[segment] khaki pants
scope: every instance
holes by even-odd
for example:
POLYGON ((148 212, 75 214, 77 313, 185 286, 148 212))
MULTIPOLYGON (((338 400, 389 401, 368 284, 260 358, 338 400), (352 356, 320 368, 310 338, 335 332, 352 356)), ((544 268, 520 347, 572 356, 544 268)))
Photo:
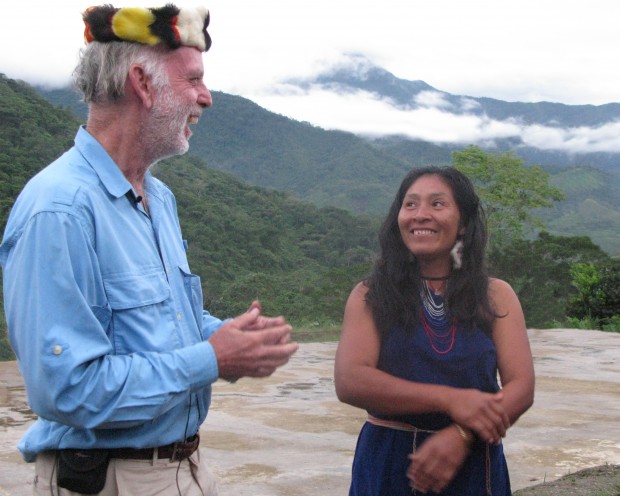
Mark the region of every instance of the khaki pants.
MULTIPOLYGON (((166 459, 140 460, 111 459, 108 467, 105 488, 97 495, 102 496, 145 496, 157 494, 159 496, 217 496, 218 492, 215 479, 206 463, 207 455, 199 449, 188 459, 178 462, 171 462, 166 459)), ((79 493, 56 487, 56 457, 54 453, 43 453, 37 455, 35 470, 34 491, 34 496, 77 496, 79 493)))

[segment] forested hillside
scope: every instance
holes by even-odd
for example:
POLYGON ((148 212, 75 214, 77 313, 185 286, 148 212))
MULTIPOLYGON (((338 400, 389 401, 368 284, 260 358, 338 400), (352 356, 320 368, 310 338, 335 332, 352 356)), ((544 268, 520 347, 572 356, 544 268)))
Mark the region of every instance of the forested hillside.
MULTIPOLYGON (((152 172, 166 182, 177 196, 182 227, 189 244, 188 254, 193 271, 202 277, 206 308, 222 318, 241 313, 253 299, 259 298, 268 314, 284 314, 296 325, 315 330, 339 324, 346 297, 354 283, 367 275, 375 249, 376 237, 384 208, 376 205, 389 203, 403 173, 416 163, 446 163, 445 150, 426 143, 408 144, 394 140, 367 142, 349 134, 328 132, 269 113, 242 98, 221 95, 220 102, 228 97, 232 122, 221 121, 223 115, 208 111, 201 122, 206 130, 194 133, 190 153, 197 145, 209 153, 209 164, 192 154, 160 162, 152 172), (348 202, 349 210, 300 201, 291 190, 307 187, 318 194, 332 179, 336 185, 317 203, 329 204, 342 188, 348 188, 338 199, 348 202), (235 164, 243 164, 243 172, 263 181, 268 174, 284 191, 245 184, 239 177, 210 166, 224 159, 230 142, 228 167, 235 173, 235 164), (342 164, 334 158, 324 170, 315 163, 320 154, 342 157, 342 164), (373 202, 376 216, 362 216, 373 202), (211 143, 206 142, 208 133, 217 135, 211 143), (269 164, 279 164, 279 174, 269 164), (417 158, 407 163, 409 153, 417 158), (350 201, 357 197, 357 209, 350 201), (363 168, 368 159, 370 169, 363 168)), ((585 235, 608 231, 610 243, 617 241, 618 223, 614 213, 618 208, 617 179, 596 169, 576 168, 551 171, 550 184, 567 191, 570 198, 556 205, 557 215, 548 216, 547 226, 574 216, 565 228, 578 237, 564 238, 542 232, 537 239, 519 239, 491 250, 490 266, 493 274, 509 281, 520 296, 529 326, 542 327, 565 321, 568 304, 585 303, 586 313, 595 304, 615 319, 620 306, 616 277, 620 277, 620 264, 607 265, 609 257, 585 235), (610 296, 593 302, 588 298, 598 281, 606 285, 600 294, 610 296), (581 286, 576 288, 574 277, 581 277, 581 286), (575 210, 568 204, 571 200, 581 207, 575 210)), ((74 95, 63 103, 64 109, 53 106, 26 85, 0 76, 0 182, 2 197, 0 226, 3 230, 10 207, 27 179, 71 146, 76 129, 85 116, 78 118, 67 109, 71 106, 83 113, 74 95)), ((518 156, 496 156, 474 149, 472 154, 497 165, 498 178, 504 175, 502 164, 512 163, 519 172, 518 156)), ((0 314, 0 359, 13 357, 7 342, 4 316, 0 314)), ((511 179, 495 185, 508 192, 508 203, 516 187, 511 179)), ((548 175, 534 169, 534 180, 544 185, 548 175)), ((526 184, 520 195, 533 193, 526 184)), ((495 186, 488 184, 485 189, 490 193, 495 186)), ((511 219, 509 209, 503 219, 511 219)))
POLYGON ((549 230, 553 232, 568 236, 588 236, 609 254, 613 256, 620 256, 620 174, 607 172, 592 167, 582 166, 560 169, 556 168, 551 170, 550 183, 563 191, 566 196, 565 200, 556 204, 554 208, 540 214, 545 221, 549 230))
MULTIPOLYGON (((341 317, 345 299, 353 284, 366 274, 375 244, 378 222, 332 207, 322 208, 300 201, 289 194, 248 185, 228 173, 208 168, 199 158, 184 156, 161 162, 153 168, 153 173, 167 183, 177 196, 182 227, 189 244, 189 258, 193 271, 201 276, 207 306, 216 316, 229 317, 245 310, 253 298, 260 298, 267 314, 285 314, 294 324, 325 325, 337 323, 341 317)), ((55 108, 28 86, 1 76, 0 81, 0 184, 3 210, 0 227, 3 232, 10 206, 28 178, 70 147, 79 123, 68 111, 55 108)), ((2 314, 0 332, 5 346, 0 345, 0 357, 10 355, 7 344, 5 322, 2 314)))
MULTIPOLYGON (((452 153, 458 149, 394 136, 369 140, 341 131, 328 131, 272 113, 244 98, 213 91, 214 103, 195 128, 189 153, 200 157, 208 166, 230 172, 245 182, 288 192, 299 198, 321 206, 329 205, 347 209, 353 213, 383 216, 401 179, 410 168, 421 165, 446 165, 451 163, 452 153)), ((566 193, 566 199, 539 213, 544 218, 548 230, 555 235, 587 236, 612 256, 620 254, 620 172, 595 168, 574 158, 567 164, 565 155, 557 154, 557 165, 543 167, 551 176, 551 183, 566 193)), ((69 89, 47 90, 39 88, 39 92, 55 104, 71 109, 83 119, 87 109, 69 89)), ((524 163, 529 166, 536 163, 523 156, 524 163)), ((524 150, 516 149, 520 157, 524 150)))
POLYGON ((44 165, 56 158, 72 144, 79 120, 69 111, 59 110, 32 90, 23 84, 0 75, 0 226, 4 227, 9 210, 15 198, 27 180, 44 165))

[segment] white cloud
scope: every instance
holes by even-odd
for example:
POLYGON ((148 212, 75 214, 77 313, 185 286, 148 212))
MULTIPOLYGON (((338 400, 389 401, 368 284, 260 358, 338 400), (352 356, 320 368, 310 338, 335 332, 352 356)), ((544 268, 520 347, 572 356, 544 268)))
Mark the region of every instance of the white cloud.
POLYGON ((580 127, 564 129, 539 126, 529 126, 523 129, 522 138, 526 144, 545 150, 565 150, 573 153, 594 152, 620 152, 620 122, 616 121, 596 128, 580 127))
POLYGON ((292 85, 282 85, 272 91, 253 94, 249 97, 258 104, 275 112, 328 129, 338 129, 369 136, 400 135, 435 143, 490 144, 495 140, 510 138, 520 139, 524 145, 547 150, 561 150, 575 153, 596 152, 620 152, 620 121, 595 128, 582 127, 565 129, 539 125, 529 125, 513 120, 502 121, 474 114, 456 114, 449 111, 443 98, 436 98, 437 92, 426 92, 424 106, 410 110, 399 109, 391 102, 364 91, 337 94, 317 86, 304 90, 292 85))
MULTIPOLYGON (((553 101, 571 104, 597 104, 620 101, 620 64, 615 63, 620 39, 617 21, 620 16, 620 3, 615 0, 565 0, 561 3, 530 0, 511 2, 492 0, 385 0, 379 3, 366 0, 262 0, 199 0, 210 9, 212 16, 210 31, 214 42, 212 50, 206 56, 208 84, 215 89, 229 92, 250 87, 272 85, 293 75, 307 74, 345 52, 361 52, 402 79, 423 80, 434 87, 455 95, 483 96, 510 101, 553 101)), ((5 22, 0 33, 0 71, 10 76, 58 84, 67 81, 82 42, 83 27, 80 13, 92 3, 86 0, 65 0, 51 4, 46 0, 25 0, 11 4, 11 22, 5 22)), ((116 0, 114 6, 150 6, 159 4, 150 0, 116 0)))
POLYGON ((451 108, 452 104, 446 100, 446 95, 442 93, 435 91, 422 91, 416 95, 414 100, 416 105, 421 107, 432 108, 451 108))
MULTIPOLYGON (((394 132, 436 142, 467 142, 520 136, 526 144, 551 149, 619 151, 617 123, 597 128, 560 129, 498 121, 471 115, 452 115, 439 94, 423 95, 424 108, 410 112, 394 109, 389 103, 362 93, 338 97, 316 88, 307 92, 294 91, 280 83, 291 78, 313 76, 338 61, 346 53, 359 52, 403 80, 421 80, 445 93, 474 97, 487 97, 510 101, 550 101, 571 104, 599 104, 620 101, 620 64, 616 64, 620 35, 616 20, 620 17, 620 3, 616 0, 565 0, 561 3, 536 0, 509 2, 493 0, 385 0, 379 3, 366 0, 203 0, 213 16, 210 28, 214 47, 205 56, 206 82, 210 88, 250 98, 270 110, 329 129, 339 128, 360 133, 394 132)), ((59 86, 67 83, 82 45, 83 26, 80 13, 92 3, 86 0, 66 0, 52 4, 45 0, 25 0, 11 5, 11 22, 5 22, 0 33, 0 71, 10 77, 59 86)), ((115 6, 150 6, 159 4, 150 0, 113 0, 115 6)), ((460 111, 472 108, 474 101, 463 97, 460 111)))

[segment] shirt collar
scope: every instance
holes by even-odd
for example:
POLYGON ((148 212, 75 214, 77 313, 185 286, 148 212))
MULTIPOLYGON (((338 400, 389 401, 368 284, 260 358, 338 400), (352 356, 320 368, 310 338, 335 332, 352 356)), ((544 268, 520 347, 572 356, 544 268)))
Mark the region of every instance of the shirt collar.
POLYGON ((123 196, 132 190, 132 186, 120 169, 100 143, 82 126, 79 129, 75 139, 75 146, 98 176, 101 182, 111 196, 117 198, 123 196))
MULTIPOLYGON (((75 138, 75 146, 98 176, 101 182, 111 196, 119 198, 131 191, 135 192, 131 184, 124 175, 118 166, 99 142, 86 130, 84 126, 81 126, 75 138)), ((161 194, 159 190, 157 182, 153 180, 150 170, 147 170, 144 180, 144 186, 149 195, 154 196, 161 200, 161 194)))

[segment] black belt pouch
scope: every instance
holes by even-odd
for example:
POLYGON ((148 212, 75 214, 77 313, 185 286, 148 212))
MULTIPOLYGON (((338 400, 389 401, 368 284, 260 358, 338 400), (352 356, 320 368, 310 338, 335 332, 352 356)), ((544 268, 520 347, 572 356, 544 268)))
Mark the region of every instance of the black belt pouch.
POLYGON ((108 450, 90 449, 86 450, 74 449, 59 450, 58 463, 57 486, 76 492, 84 494, 96 494, 103 490, 105 485, 107 469, 110 457, 108 450))

